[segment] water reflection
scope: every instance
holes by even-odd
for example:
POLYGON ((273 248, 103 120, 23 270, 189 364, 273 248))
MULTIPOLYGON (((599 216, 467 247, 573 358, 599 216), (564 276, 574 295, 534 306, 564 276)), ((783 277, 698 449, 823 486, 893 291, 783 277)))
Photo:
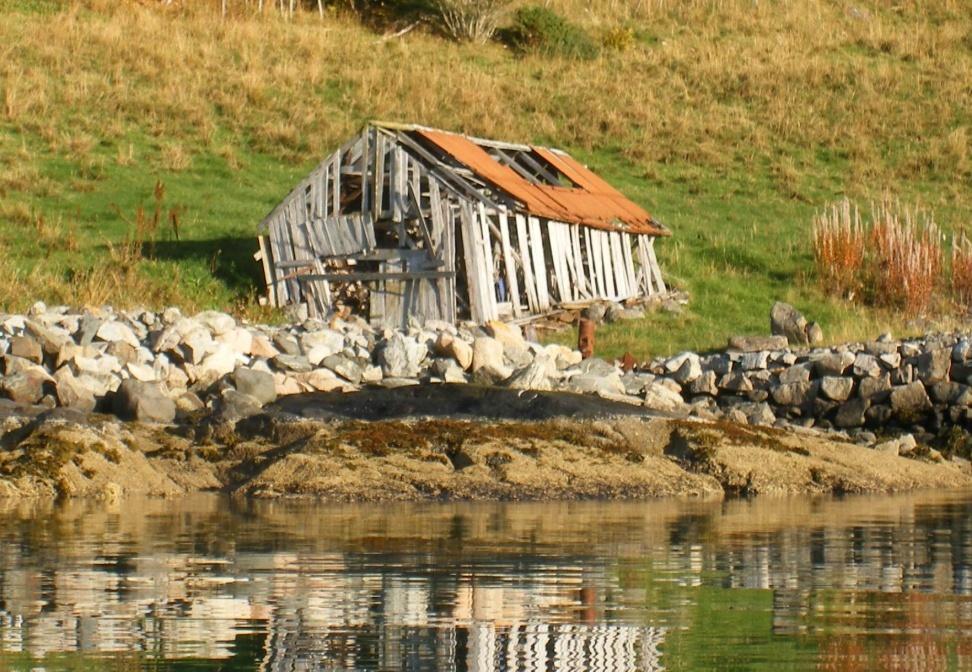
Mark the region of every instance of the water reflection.
POLYGON ((62 507, 13 507, 0 513, 0 669, 56 668, 96 660, 96 669, 169 669, 192 660, 195 669, 314 670, 638 670, 778 666, 831 669, 960 669, 972 666, 972 493, 873 498, 690 502, 439 505, 376 507, 243 502, 206 495, 178 501, 142 500, 109 510, 102 505, 73 503, 62 507))

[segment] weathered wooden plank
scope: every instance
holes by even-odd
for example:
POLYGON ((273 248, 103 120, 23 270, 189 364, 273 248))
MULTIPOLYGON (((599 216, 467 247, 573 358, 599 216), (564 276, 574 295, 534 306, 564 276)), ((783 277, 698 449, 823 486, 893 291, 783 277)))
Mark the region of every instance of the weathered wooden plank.
POLYGON ((617 289, 614 283, 614 273, 611 255, 609 236, 607 232, 600 231, 595 232, 600 242, 600 246, 602 257, 603 278, 605 286, 605 298, 613 300, 617 300, 617 289))
POLYGON ((275 276, 273 268, 273 260, 271 254, 268 236, 264 235, 259 235, 258 240, 261 260, 264 271, 266 283, 268 302, 271 307, 277 306, 277 293, 275 290, 275 276))
POLYGON ((386 212, 383 205, 384 199, 385 166, 386 162, 386 140, 384 135, 380 132, 376 132, 374 147, 375 156, 374 161, 373 190, 373 206, 372 210, 374 220, 376 221, 384 217, 386 212))
MULTIPOLYGON (((457 319, 456 274, 456 264, 455 260, 456 250, 456 237, 455 233, 456 227, 451 206, 447 198, 436 204, 442 215, 442 259, 444 263, 445 270, 452 271, 453 275, 445 280, 446 291, 444 297, 447 321, 454 323, 457 319)), ((434 189, 435 197, 439 198, 438 186, 436 181, 432 179, 431 184, 434 189)))
POLYGON ((627 275, 622 248, 621 247, 620 235, 617 231, 608 233, 610 243, 611 255, 616 291, 618 299, 625 299, 630 297, 627 280, 627 275))
POLYGON ((584 258, 580 240, 581 234, 580 227, 572 224, 569 228, 571 239, 572 254, 577 274, 578 284, 578 297, 583 299, 591 297, 587 274, 584 263, 584 258))
POLYGON ((556 228, 559 248, 562 259, 562 265, 565 271, 568 298, 563 299, 562 303, 574 301, 578 298, 577 291, 577 274, 574 265, 569 227, 566 223, 558 223, 556 228))
POLYGON ((655 237, 649 237, 647 248, 652 274, 655 280, 656 287, 660 293, 666 293, 667 291, 655 253, 654 246, 655 237))
POLYGON ((625 268, 627 275, 629 288, 632 296, 638 296, 640 292, 634 265, 632 253, 632 240, 631 235, 627 233, 621 234, 622 244, 622 251, 624 256, 625 268))
POLYGON ((492 243, 490 233, 490 223, 484 205, 481 201, 478 205, 478 221, 481 231, 481 241, 484 262, 483 269, 485 276, 486 296, 487 320, 493 320, 498 318, 496 291, 495 286, 496 270, 494 265, 492 243))
POLYGON ((537 285, 538 303, 540 310, 546 313, 550 308, 550 302, 548 290, 547 273, 543 241, 539 220, 534 217, 529 217, 528 222, 530 230, 530 247, 537 285))
POLYGON ((585 228, 586 239, 588 244, 589 261, 591 265, 591 272, 595 283, 593 292, 595 298, 606 298, 607 294, 604 278, 603 265, 603 256, 601 250, 601 242, 596 230, 589 228, 585 228))
POLYGON ((554 272, 554 277, 557 293, 558 302, 563 303, 571 300, 569 289, 569 281, 564 266, 564 251, 562 248, 559 232, 559 224, 553 221, 547 220, 547 237, 551 255, 551 260, 554 272))
POLYGON ((484 305, 485 301, 482 293, 480 271, 481 265, 478 260, 480 252, 475 231, 476 227, 472 210, 468 203, 461 203, 460 214, 462 242, 466 272, 470 311, 472 320, 479 323, 484 322, 485 310, 484 305))
POLYGON ((520 257, 524 278, 524 283, 526 292, 529 312, 536 314, 540 312, 539 302, 536 287, 536 282, 532 266, 532 261, 529 243, 527 222, 525 216, 520 214, 516 214, 515 219, 517 234, 517 241, 520 253, 520 257))
POLYGON ((337 152, 334 156, 329 171, 332 185, 331 198, 331 208, 332 216, 338 216, 340 213, 341 201, 340 203, 341 185, 341 152, 337 152))
MULTIPOLYGON (((348 272, 312 273, 296 274, 294 277, 302 282, 322 281, 335 282, 352 282, 356 281, 369 282, 384 280, 396 280, 403 281, 408 280, 448 278, 455 274, 450 271, 402 271, 376 272, 350 271, 348 272)), ((386 264, 397 264, 400 260, 389 260, 386 264)))
POLYGON ((370 150, 371 136, 374 130, 366 126, 362 132, 361 142, 362 146, 362 151, 360 159, 361 191, 361 212, 362 216, 371 212, 371 202, 372 194, 369 181, 365 178, 373 172, 371 165, 372 157, 370 150))
POLYGON ((499 226, 501 234, 501 241, 503 260, 508 293, 514 317, 519 317, 522 311, 519 300, 519 287, 512 247, 510 243, 508 216, 506 211, 499 212, 499 226))

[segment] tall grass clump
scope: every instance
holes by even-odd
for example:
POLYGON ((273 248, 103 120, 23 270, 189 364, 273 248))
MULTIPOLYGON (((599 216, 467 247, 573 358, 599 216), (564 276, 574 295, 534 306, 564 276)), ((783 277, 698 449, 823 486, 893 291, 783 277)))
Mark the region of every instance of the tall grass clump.
POLYGON ((818 275, 832 293, 845 298, 853 298, 860 290, 861 271, 864 261, 866 237, 859 210, 847 198, 834 204, 815 217, 812 235, 814 255, 818 275))
POLYGON ((962 233, 953 239, 951 262, 951 289, 954 299, 963 306, 967 307, 972 306, 972 242, 962 233))
POLYGON ((864 222, 858 207, 845 198, 815 217, 812 234, 812 242, 817 275, 828 292, 852 300, 857 299, 874 306, 901 309, 913 313, 923 313, 929 309, 943 280, 944 263, 943 236, 930 214, 900 206, 899 202, 886 199, 872 207, 871 216, 864 222))
POLYGON ((926 312, 942 279, 943 262, 942 235, 929 214, 919 215, 917 210, 902 209, 899 204, 885 201, 875 208, 870 235, 872 289, 875 304, 906 309, 910 311, 926 312))

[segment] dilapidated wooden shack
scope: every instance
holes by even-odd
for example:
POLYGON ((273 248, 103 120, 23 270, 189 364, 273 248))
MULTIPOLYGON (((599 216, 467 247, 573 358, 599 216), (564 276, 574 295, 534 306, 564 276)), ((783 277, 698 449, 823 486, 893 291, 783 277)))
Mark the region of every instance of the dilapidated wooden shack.
POLYGON ((411 321, 470 319, 480 323, 495 319, 520 320, 601 299, 619 301, 666 292, 654 249, 655 237, 670 235, 667 229, 599 177, 561 150, 480 139, 414 125, 373 123, 322 162, 260 223, 260 249, 271 305, 306 304, 310 315, 323 315, 337 304, 349 305, 381 326, 404 327, 411 321))

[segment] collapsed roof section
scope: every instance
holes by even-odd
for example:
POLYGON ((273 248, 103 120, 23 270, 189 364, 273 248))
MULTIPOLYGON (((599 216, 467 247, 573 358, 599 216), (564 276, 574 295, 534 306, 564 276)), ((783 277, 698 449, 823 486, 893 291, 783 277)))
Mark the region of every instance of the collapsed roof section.
POLYGON ((453 169, 463 169, 482 186, 516 202, 515 208, 542 218, 606 230, 656 236, 667 236, 671 233, 647 212, 566 153, 555 149, 485 140, 420 126, 383 123, 375 125, 405 134, 441 159, 446 157, 454 163, 453 169))

